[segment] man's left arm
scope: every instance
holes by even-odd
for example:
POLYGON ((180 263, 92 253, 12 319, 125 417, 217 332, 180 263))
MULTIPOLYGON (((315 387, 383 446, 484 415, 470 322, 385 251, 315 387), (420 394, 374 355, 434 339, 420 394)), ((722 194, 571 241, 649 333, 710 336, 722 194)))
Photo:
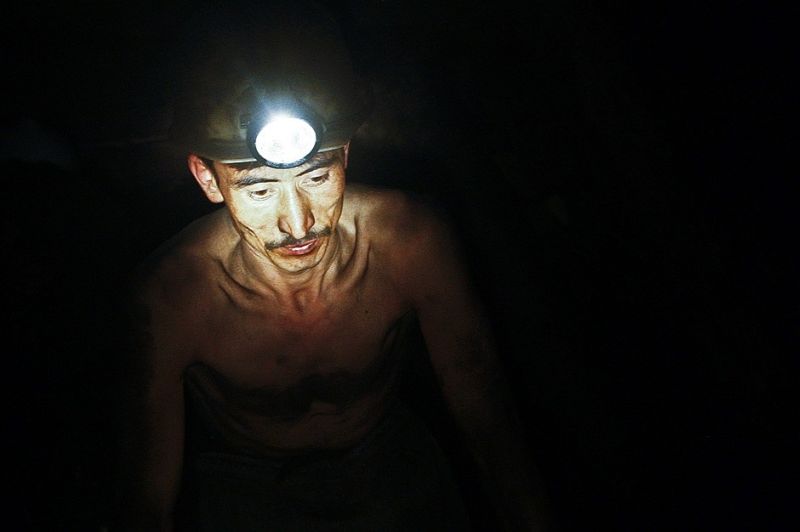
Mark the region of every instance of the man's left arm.
POLYGON ((464 437, 465 441, 485 480, 485 491, 491 498, 502 525, 506 531, 549 531, 553 529, 547 499, 537 468, 525 439, 520 418, 515 408, 484 308, 470 280, 449 225, 440 219, 432 217, 407 250, 405 277, 417 311, 428 351, 446 403, 464 437))

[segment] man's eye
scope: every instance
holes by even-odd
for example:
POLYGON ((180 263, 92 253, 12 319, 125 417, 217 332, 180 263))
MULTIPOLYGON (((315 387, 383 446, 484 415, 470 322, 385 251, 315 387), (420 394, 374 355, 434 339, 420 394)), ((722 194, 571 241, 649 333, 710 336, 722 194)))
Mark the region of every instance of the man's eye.
POLYGON ((325 182, 329 179, 329 174, 327 171, 323 174, 315 176, 311 176, 307 178, 306 183, 307 186, 316 186, 321 184, 325 182))
POLYGON ((257 190, 252 190, 248 191, 248 195, 253 199, 260 200, 266 199, 272 195, 272 189, 259 189, 257 190))

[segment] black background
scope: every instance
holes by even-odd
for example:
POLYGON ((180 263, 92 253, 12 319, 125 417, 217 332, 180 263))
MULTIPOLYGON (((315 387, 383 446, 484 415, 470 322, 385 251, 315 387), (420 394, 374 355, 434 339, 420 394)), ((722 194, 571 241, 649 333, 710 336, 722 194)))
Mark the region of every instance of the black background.
MULTIPOLYGON (((796 65, 789 14, 762 2, 457 2, 327 0, 341 20, 361 72, 374 84, 378 101, 374 115, 353 141, 349 179, 432 194, 449 209, 462 234, 466 257, 493 318, 512 386, 562 528, 568 530, 793 530, 797 431, 793 398, 797 369, 796 225, 789 124, 796 97, 789 82, 796 65)), ((167 52, 185 23, 204 4, 190 1, 16 6, 4 22, 3 168, 5 172, 3 231, 6 268, 5 371, 11 479, 21 500, 11 510, 34 530, 99 530, 106 516, 112 455, 115 295, 133 265, 167 237, 210 208, 180 159, 159 143, 166 121, 171 69, 167 52)), ((490 529, 491 518, 467 464, 462 464, 462 479, 477 521, 490 529)))

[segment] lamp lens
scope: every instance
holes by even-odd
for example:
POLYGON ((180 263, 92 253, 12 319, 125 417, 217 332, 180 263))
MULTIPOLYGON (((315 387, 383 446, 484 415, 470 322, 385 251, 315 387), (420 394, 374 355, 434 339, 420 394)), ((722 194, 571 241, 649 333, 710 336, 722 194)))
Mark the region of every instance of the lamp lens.
POLYGON ((267 161, 278 164, 287 164, 302 160, 314 149, 317 141, 317 135, 314 129, 306 120, 289 116, 277 116, 268 121, 256 136, 254 144, 257 151, 267 161))

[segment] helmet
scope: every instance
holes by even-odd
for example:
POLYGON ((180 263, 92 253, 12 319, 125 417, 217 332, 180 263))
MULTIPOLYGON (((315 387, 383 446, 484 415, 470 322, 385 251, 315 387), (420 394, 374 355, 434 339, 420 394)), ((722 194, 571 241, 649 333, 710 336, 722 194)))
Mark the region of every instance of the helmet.
POLYGON ((260 13, 216 14, 197 29, 192 39, 200 42, 184 64, 185 74, 176 99, 170 136, 172 141, 182 149, 213 160, 228 163, 260 161, 271 166, 282 168, 300 165, 316 152, 344 147, 366 118, 371 108, 370 88, 356 74, 340 30, 332 16, 313 3, 274 3, 260 13), (209 35, 196 35, 206 30, 209 35))

